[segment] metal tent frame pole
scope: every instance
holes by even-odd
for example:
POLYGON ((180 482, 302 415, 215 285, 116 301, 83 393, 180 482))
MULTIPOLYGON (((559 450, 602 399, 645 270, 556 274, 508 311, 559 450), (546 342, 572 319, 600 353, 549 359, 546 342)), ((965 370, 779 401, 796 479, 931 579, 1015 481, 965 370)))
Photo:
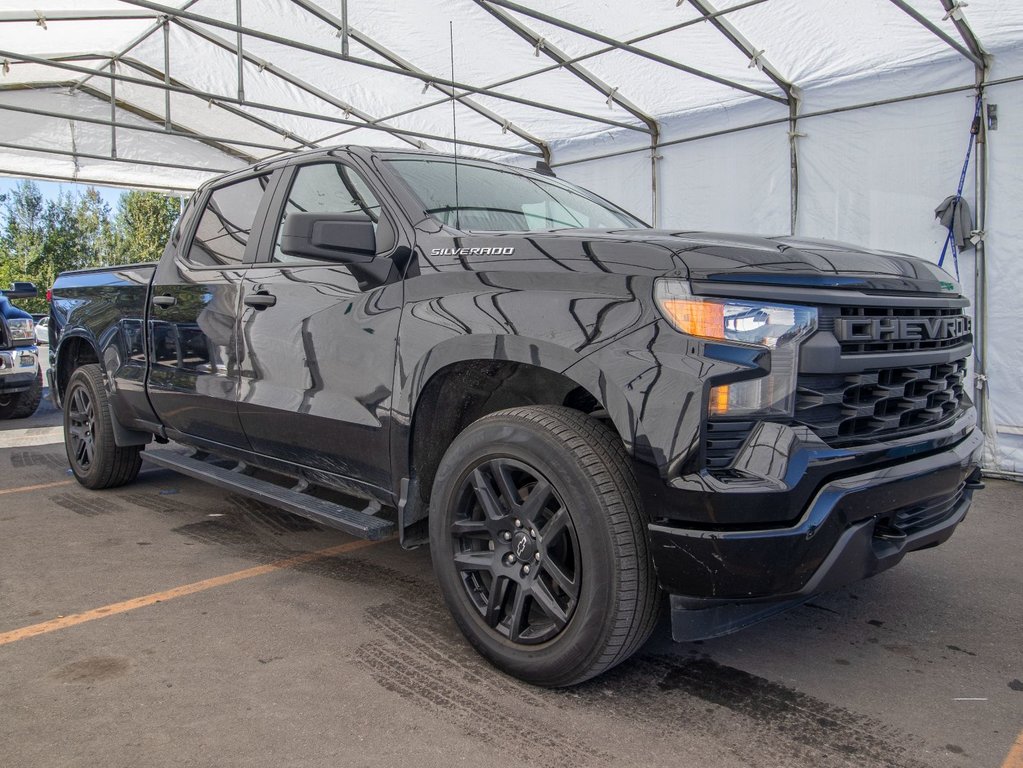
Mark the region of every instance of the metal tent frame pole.
POLYGON ((569 56, 503 8, 497 7, 486 0, 476 0, 477 4, 532 46, 537 52, 541 51, 577 78, 606 97, 608 107, 615 103, 643 122, 650 137, 651 185, 651 223, 655 228, 658 224, 659 212, 657 173, 659 126, 656 119, 651 115, 620 93, 618 87, 613 87, 579 64, 569 63, 569 56))
POLYGON ((979 131, 977 137, 977 161, 975 166, 976 224, 980 237, 975 246, 975 287, 976 309, 974 313, 975 346, 974 363, 974 389, 980 426, 991 442, 995 437, 996 425, 989 423, 988 350, 988 324, 986 250, 985 233, 987 225, 988 181, 988 149, 986 120, 987 110, 985 91, 988 84, 989 69, 987 57, 980 42, 968 23, 961 5, 953 0, 940 0, 946 12, 945 19, 950 19, 972 56, 971 60, 975 62, 976 93, 982 104, 979 131))
MULTIPOLYGON (((442 85, 472 94, 477 94, 595 122, 636 130, 636 126, 564 108, 554 105, 483 88, 442 77, 436 77, 407 70, 391 64, 343 54, 337 51, 292 40, 288 38, 184 10, 174 8, 143 0, 122 0, 122 2, 165 14, 173 18, 184 19, 252 37, 282 46, 365 67, 415 80, 424 85, 442 85)), ((349 25, 349 35, 353 31, 349 25)))
MULTIPOLYGON (((0 57, 14 58, 96 77, 116 79, 120 82, 168 91, 212 102, 216 101, 274 113, 286 114, 331 123, 444 142, 451 142, 451 137, 408 129, 380 126, 321 113, 316 113, 284 106, 238 99, 228 95, 212 93, 189 87, 144 79, 117 73, 111 73, 6 50, 0 50, 0 57)), ((502 152, 540 157, 541 153, 523 149, 465 140, 460 140, 460 144, 502 152)), ((125 58, 123 63, 130 63, 125 58)))

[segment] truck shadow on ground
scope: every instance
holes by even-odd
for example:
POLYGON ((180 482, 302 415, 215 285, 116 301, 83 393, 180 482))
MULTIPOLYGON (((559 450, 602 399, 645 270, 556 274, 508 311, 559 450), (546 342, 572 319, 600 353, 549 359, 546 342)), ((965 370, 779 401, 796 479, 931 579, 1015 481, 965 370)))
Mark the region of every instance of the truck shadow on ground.
MULTIPOLYGON (((404 553, 416 575, 384 565, 372 554, 324 559, 300 566, 300 571, 370 589, 383 600, 364 611, 374 639, 352 653, 350 661, 367 672, 383 688, 497 749, 517 749, 523 732, 529 733, 534 764, 545 766, 611 765, 622 760, 600 736, 600 723, 614 723, 618 732, 626 721, 630 732, 656 739, 662 747, 678 735, 692 741, 694 734, 704 734, 734 755, 738 764, 799 766, 838 765, 893 768, 925 768, 915 756, 923 749, 913 738, 878 720, 832 705, 791 688, 713 660, 701 644, 676 645, 672 654, 660 651, 670 643, 668 623, 664 620, 646 650, 611 672, 580 686, 558 692, 536 688, 497 672, 470 647, 454 625, 432 582, 428 551, 404 553), (598 737, 560 724, 579 719, 558 717, 561 709, 586 714, 598 737)), ((175 532, 265 563, 293 552, 300 540, 312 550, 325 544, 318 526, 249 500, 228 498, 221 517, 193 521, 175 528, 175 532)))
MULTIPOLYGON (((499 751, 520 749, 523 732, 530 735, 531 763, 542 767, 620 765, 622 750, 612 739, 627 731, 637 744, 656 743, 658 753, 709 748, 732 756, 736 765, 803 767, 827 765, 863 768, 928 768, 954 756, 928 756, 937 762, 920 762, 927 751, 919 740, 880 720, 839 707, 789 687, 713 659, 712 643, 671 644, 668 622, 663 620, 646 648, 629 661, 597 679, 570 689, 553 691, 536 688, 499 673, 475 653, 454 625, 433 582, 427 549, 400 554, 400 570, 380 561, 398 555, 395 542, 361 554, 327 558, 298 566, 299 571, 353 585, 371 592, 364 619, 374 638, 351 653, 349 661, 366 672, 383 689, 499 751)), ((131 486, 104 494, 101 501, 64 489, 47 495, 56 506, 84 515, 128 514, 137 508, 164 516, 172 531, 197 544, 223 548, 226 554, 262 563, 337 544, 338 534, 315 523, 246 498, 205 494, 203 487, 165 470, 148 470, 131 486)), ((782 646, 786 632, 773 622, 745 630, 749 645, 782 646)), ((789 614, 807 632, 835 609, 813 603, 789 614)), ((32 456, 13 454, 11 460, 54 474, 57 462, 48 450, 32 456)), ((798 649, 808 664, 824 670, 834 659, 814 660, 815 647, 809 640, 798 649)), ((856 595, 838 593, 828 604, 841 608, 856 595)))

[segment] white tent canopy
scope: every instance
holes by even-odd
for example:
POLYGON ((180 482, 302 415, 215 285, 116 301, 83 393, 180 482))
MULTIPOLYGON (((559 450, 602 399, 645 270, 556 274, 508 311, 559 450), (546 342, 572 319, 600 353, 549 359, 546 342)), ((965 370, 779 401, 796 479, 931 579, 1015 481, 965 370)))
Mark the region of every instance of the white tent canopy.
POLYGON ((956 192, 979 94, 997 110, 998 130, 987 107, 963 196, 970 203, 983 239, 958 260, 962 282, 973 299, 979 352, 974 364, 988 432, 998 443, 988 463, 1008 472, 1023 472, 1023 336, 1016 329, 1023 183, 1023 3, 1007 0, 599 0, 122 0, 10 0, 0 5, 0 174, 188 191, 212 175, 292 150, 347 143, 452 150, 456 134, 460 152, 527 165, 545 159, 561 176, 590 187, 661 226, 826 237, 938 259, 946 233, 932 218, 937 203, 956 192))

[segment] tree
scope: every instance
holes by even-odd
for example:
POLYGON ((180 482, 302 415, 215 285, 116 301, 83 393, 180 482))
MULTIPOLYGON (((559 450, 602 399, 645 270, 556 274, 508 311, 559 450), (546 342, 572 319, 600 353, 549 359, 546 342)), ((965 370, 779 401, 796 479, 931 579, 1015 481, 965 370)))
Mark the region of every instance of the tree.
MULTIPOLYGON (((180 209, 177 200, 152 192, 128 191, 119 196, 116 215, 93 187, 79 193, 63 191, 55 198, 46 201, 36 183, 24 179, 10 192, 0 196, 0 287, 6 287, 13 281, 27 280, 35 283, 43 295, 61 272, 68 270, 158 260, 180 209)), ((31 312, 47 312, 45 298, 40 298, 19 301, 18 305, 31 312)))
POLYGON ((171 230, 179 212, 178 200, 150 191, 130 191, 122 194, 118 203, 118 209, 114 222, 117 244, 113 263, 124 264, 158 260, 169 237, 171 230))
POLYGON ((81 237, 79 244, 79 260, 83 266, 99 266, 114 263, 116 248, 116 236, 113 225, 111 207, 94 188, 90 187, 78 198, 75 207, 75 217, 81 237))
MULTIPOLYGON (((3 225, 0 229, 0 287, 5 288, 16 280, 32 280, 36 272, 42 264, 46 227, 46 203, 37 185, 29 181, 21 181, 11 192, 0 196, 4 217, 3 225)), ((29 311, 37 312, 43 311, 38 300, 26 300, 22 305, 29 311)))

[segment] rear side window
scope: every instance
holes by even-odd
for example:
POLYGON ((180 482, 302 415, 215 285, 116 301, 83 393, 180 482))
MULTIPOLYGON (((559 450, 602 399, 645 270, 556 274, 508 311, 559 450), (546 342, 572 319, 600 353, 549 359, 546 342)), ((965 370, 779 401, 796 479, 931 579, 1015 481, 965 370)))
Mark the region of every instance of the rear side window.
POLYGON ((187 257, 190 262, 202 266, 236 265, 242 262, 258 208, 264 192, 269 182, 270 175, 261 175, 216 188, 209 197, 201 214, 187 257))

